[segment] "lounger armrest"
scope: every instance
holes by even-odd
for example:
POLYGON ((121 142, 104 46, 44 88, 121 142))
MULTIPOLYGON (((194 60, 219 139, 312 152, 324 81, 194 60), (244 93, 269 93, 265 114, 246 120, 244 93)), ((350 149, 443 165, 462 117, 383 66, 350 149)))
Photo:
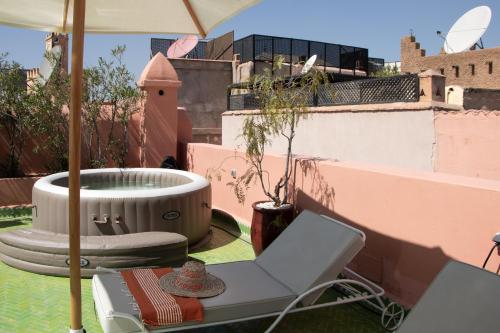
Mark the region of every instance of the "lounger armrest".
MULTIPOLYGON (((95 280, 98 275, 94 275, 92 283, 92 292, 94 301, 95 309, 99 315, 98 317, 100 321, 102 327, 105 332, 112 331, 116 331, 116 328, 110 329, 107 323, 108 319, 111 323, 111 321, 116 318, 122 318, 128 320, 136 326, 138 332, 149 332, 145 326, 143 322, 133 315, 131 314, 113 310, 106 306, 106 300, 105 291, 103 296, 98 290, 98 287, 95 280)), ((107 275, 109 273, 103 273, 103 275, 107 275)), ((109 268, 104 270, 110 270, 109 268)), ((134 328, 134 332, 136 331, 134 328)))
POLYGON ((109 311, 106 315, 107 318, 111 319, 116 318, 120 318, 127 319, 135 323, 140 331, 145 333, 149 332, 149 331, 142 322, 135 317, 135 316, 125 313, 117 312, 113 311, 109 311))
MULTIPOLYGON (((312 288, 301 294, 286 307, 264 333, 269 333, 277 326, 284 316, 293 310, 300 301, 311 294, 316 292, 319 290, 330 288, 336 285, 347 284, 354 285, 366 289, 369 293, 369 295, 363 294, 356 296, 349 296, 335 301, 322 304, 317 304, 304 307, 304 310, 349 303, 375 298, 383 308, 383 304, 380 297, 384 295, 384 290, 380 287, 372 283, 369 286, 366 282, 350 279, 337 279, 322 283, 312 288)), ((358 276, 360 275, 354 274, 358 276)), ((365 280, 367 279, 361 278, 365 280)))

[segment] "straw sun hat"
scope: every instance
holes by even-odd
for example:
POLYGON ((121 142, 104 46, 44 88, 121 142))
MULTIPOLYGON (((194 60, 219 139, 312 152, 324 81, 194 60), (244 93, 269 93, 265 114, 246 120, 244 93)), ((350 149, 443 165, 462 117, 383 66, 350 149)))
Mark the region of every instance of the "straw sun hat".
POLYGON ((225 285, 222 280, 212 275, 207 273, 203 264, 195 261, 189 261, 184 264, 180 270, 169 273, 161 277, 159 281, 160 287, 165 291, 173 295, 186 297, 203 298, 212 297, 221 294, 225 289, 225 285))

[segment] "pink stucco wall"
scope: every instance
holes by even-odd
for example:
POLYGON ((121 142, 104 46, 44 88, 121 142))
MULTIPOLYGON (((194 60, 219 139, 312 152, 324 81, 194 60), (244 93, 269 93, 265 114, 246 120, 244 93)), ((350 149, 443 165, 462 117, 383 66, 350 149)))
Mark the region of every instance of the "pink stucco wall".
MULTIPOLYGON (((306 209, 336 217, 367 232, 366 248, 358 255, 353 264, 353 268, 382 285, 390 296, 406 305, 413 305, 418 299, 438 272, 451 257, 477 266, 481 265, 491 245, 491 238, 500 228, 497 218, 500 213, 500 182, 428 172, 420 172, 305 158, 295 159, 295 201, 299 209, 306 209)), ((245 170, 244 153, 214 145, 202 144, 188 144, 188 164, 191 170, 203 175, 212 174, 213 205, 230 213, 242 222, 251 220, 251 203, 264 197, 257 185, 252 185, 244 205, 238 203, 227 183, 232 180, 230 173, 233 169, 240 176, 245 170)), ((269 172, 272 183, 284 162, 282 156, 270 155, 265 157, 265 167, 269 172)), ((488 267, 495 271, 500 262, 495 256, 488 267)))
POLYGON ((464 110, 463 111, 445 112, 435 112, 436 151, 435 168, 436 171, 475 177, 500 180, 500 111, 464 110))
POLYGON ((40 177, 24 177, 22 178, 8 178, 0 179, 0 207, 11 206, 24 205, 31 204, 32 194, 32 189, 33 185, 40 177))
MULTIPOLYGON (((47 162, 46 158, 41 154, 35 154, 33 150, 35 146, 36 138, 31 137, 28 135, 23 136, 24 143, 24 147, 20 159, 20 166, 24 174, 36 174, 46 172, 45 166, 47 162)), ((8 145, 8 137, 4 129, 0 127, 0 163, 7 161, 9 143, 8 145)))

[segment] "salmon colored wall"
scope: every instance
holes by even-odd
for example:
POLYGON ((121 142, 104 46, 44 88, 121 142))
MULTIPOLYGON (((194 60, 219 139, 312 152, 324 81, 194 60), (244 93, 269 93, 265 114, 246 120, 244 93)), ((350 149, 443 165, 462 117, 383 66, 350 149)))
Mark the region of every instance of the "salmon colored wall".
POLYGON ((40 177, 25 177, 23 178, 8 178, 0 179, 0 207, 7 206, 22 205, 31 204, 32 200, 32 189, 33 185, 40 177))
POLYGON ((177 156, 177 128, 178 124, 177 97, 177 88, 151 88, 148 92, 147 100, 145 104, 144 121, 144 133, 145 137, 144 146, 144 167, 158 167, 167 155, 177 156), (162 95, 158 94, 161 90, 162 95))
POLYGON ((444 172, 474 177, 500 180, 500 111, 492 111, 470 110, 469 111, 449 112, 435 112, 435 122, 436 140, 437 144, 436 151, 435 170, 439 172, 444 172))
MULTIPOLYGON (((25 143, 22 152, 20 161, 21 169, 25 174, 35 174, 44 173, 45 169, 46 161, 43 154, 35 154, 33 150, 35 146, 34 140, 30 137, 24 137, 25 143)), ((0 128, 0 163, 4 163, 7 159, 8 145, 7 136, 4 129, 0 128)))
POLYGON ((128 138, 129 142, 128 149, 129 149, 126 161, 129 167, 137 167, 141 166, 141 156, 142 134, 142 128, 141 130, 142 123, 143 111, 143 107, 141 106, 140 110, 136 113, 133 114, 129 122, 128 132, 129 136, 128 138))
MULTIPOLYGON (((176 156, 179 160, 184 158, 185 153, 180 151, 176 153, 177 149, 177 143, 186 144, 192 141, 192 126, 189 116, 184 108, 177 108, 177 126, 178 130, 174 130, 176 138, 171 137, 172 133, 171 128, 171 119, 163 117, 154 111, 145 118, 149 121, 144 122, 144 105, 141 105, 138 111, 132 115, 128 127, 128 146, 127 165, 130 167, 139 167, 143 166, 158 167, 161 163, 166 155, 171 155, 176 156), (168 136, 171 148, 175 145, 176 149, 171 151, 165 145, 165 141, 168 136), (146 149, 141 148, 147 143, 142 141, 145 139, 145 132, 150 134, 146 149), (148 166, 145 162, 145 150, 149 150, 149 155, 148 166)), ((40 174, 47 173, 45 166, 47 161, 43 154, 36 154, 32 151, 35 146, 33 138, 27 137, 21 160, 21 167, 25 174, 40 174)), ((0 161, 6 161, 8 144, 6 144, 5 137, 0 129, 0 161)), ((109 122, 104 121, 100 123, 102 133, 101 137, 104 141, 107 137, 107 132, 109 128, 109 122)), ((87 150, 84 143, 82 143, 82 168, 87 168, 87 150)), ((122 130, 117 123, 116 134, 121 136, 122 130)), ((113 168, 114 164, 110 157, 108 166, 113 168)), ((176 107, 176 103, 172 106, 176 107)))
MULTIPOLYGON (((306 158, 295 159, 295 201, 299 209, 306 209, 336 217, 366 232, 367 236, 366 248, 357 256, 352 265, 354 269, 381 284, 390 297, 406 305, 414 305, 435 276, 451 257, 477 266, 481 265, 492 244, 491 239, 500 229, 498 218, 500 214, 500 182, 438 173, 420 172, 306 158)), ((245 171, 244 153, 207 144, 188 144, 188 164, 191 170, 202 175, 212 174, 213 205, 233 215, 242 222, 251 220, 251 203, 263 198, 261 190, 254 183, 249 191, 245 205, 239 204, 227 184, 232 178, 229 173, 234 169, 239 176, 245 171), (221 178, 217 180, 218 172, 221 178)), ((270 155, 265 157, 265 168, 271 176, 271 183, 276 180, 284 160, 282 156, 270 155)), ((495 255, 488 268, 495 271, 499 266, 500 261, 495 255)))
POLYGON ((177 142, 186 144, 192 141, 193 133, 192 135, 193 130, 192 123, 188 113, 185 107, 178 107, 178 121, 177 138, 177 142))
MULTIPOLYGON (((142 113, 144 109, 143 105, 140 101, 134 114, 132 114, 129 120, 127 129, 128 135, 128 153, 126 157, 126 164, 131 167, 136 167, 140 165, 141 125, 142 117, 142 113)), ((101 111, 103 116, 99 121, 98 125, 101 143, 101 147, 105 147, 108 141, 108 137, 112 124, 111 120, 112 114, 112 109, 108 106, 104 106, 101 111)), ((81 153, 82 157, 81 168, 89 168, 89 160, 87 142, 86 144, 84 134, 85 130, 82 127, 82 148, 81 153)), ((118 120, 115 120, 113 132, 115 138, 121 140, 123 137, 124 129, 118 120)), ((106 167, 115 167, 116 165, 112 158, 112 154, 108 152, 107 157, 106 167)), ((93 134, 92 148, 95 155, 97 148, 95 133, 91 133, 93 134)))
POLYGON ((143 119, 141 166, 146 167, 158 167, 167 155, 177 157, 178 121, 177 93, 181 83, 178 79, 177 73, 167 58, 159 52, 150 60, 142 72, 137 84, 141 90, 145 91, 147 97, 145 101, 143 119))

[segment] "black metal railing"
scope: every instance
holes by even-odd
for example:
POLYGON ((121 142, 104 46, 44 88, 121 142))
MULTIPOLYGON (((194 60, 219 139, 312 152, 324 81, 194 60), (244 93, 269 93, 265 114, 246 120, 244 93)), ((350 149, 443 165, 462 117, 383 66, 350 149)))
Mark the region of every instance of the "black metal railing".
POLYGON ((257 109, 260 107, 259 102, 253 93, 245 93, 247 94, 229 95, 228 102, 228 110, 236 110, 253 109, 257 109))
MULTIPOLYGON (((400 102, 417 102, 419 99, 419 78, 417 74, 408 74, 382 78, 358 80, 343 82, 326 83, 320 86, 316 95, 311 95, 309 99, 309 106, 321 106, 342 105, 365 104, 387 103, 400 102)), ((232 89, 242 87, 230 86, 228 90, 228 110, 259 109, 259 101, 253 93, 249 92, 242 94, 232 94, 232 89)))
POLYGON ((329 105, 364 104, 401 102, 416 102, 419 98, 419 80, 418 75, 414 74, 408 75, 401 75, 383 78, 372 79, 333 83, 328 83, 324 85, 320 86, 318 93, 318 106, 329 105))
POLYGON ((380 58, 368 57, 368 67, 369 73, 374 73, 383 69, 385 65, 385 60, 382 58, 380 58))
POLYGON ((262 35, 251 35, 234 42, 234 54, 240 54, 241 63, 250 61, 254 62, 254 74, 262 74, 266 68, 272 70, 275 59, 279 56, 283 57, 284 67, 284 71, 291 75, 299 74, 295 71, 300 71, 301 67, 293 65, 302 64, 311 56, 315 54, 318 56, 315 64, 316 68, 321 69, 325 72, 356 76, 368 76, 368 49, 344 45, 327 43, 298 39, 278 37, 262 35))

